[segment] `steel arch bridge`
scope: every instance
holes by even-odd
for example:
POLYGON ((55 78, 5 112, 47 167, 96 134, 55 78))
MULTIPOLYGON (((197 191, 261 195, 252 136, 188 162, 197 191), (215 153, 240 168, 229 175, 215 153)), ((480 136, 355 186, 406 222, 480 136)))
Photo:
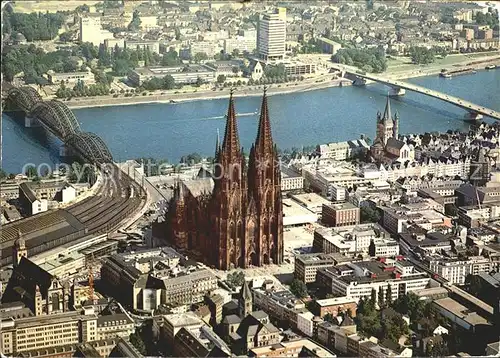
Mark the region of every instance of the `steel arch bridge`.
POLYGON ((8 95, 9 99, 10 99, 16 103, 16 105, 26 113, 29 113, 35 104, 42 101, 42 99, 38 92, 32 87, 27 86, 25 87, 14 87, 9 90, 8 95))
POLYGON ((80 155, 85 159, 93 163, 103 164, 107 163, 111 163, 113 159, 111 154, 108 148, 104 142, 100 137, 93 133, 87 132, 78 132, 73 134, 66 139, 65 143, 73 149, 80 155))
POLYGON ((68 136, 81 131, 79 124, 73 112, 62 102, 55 100, 39 102, 31 109, 29 116, 38 118, 37 119, 52 132, 64 141, 68 136))
POLYGON ((65 145, 72 149, 83 159, 96 164, 111 163, 113 160, 112 155, 105 143, 100 137, 93 133, 82 132, 76 117, 66 104, 57 100, 44 101, 39 94, 34 88, 27 86, 25 87, 14 87, 9 90, 8 94, 8 98, 27 115, 37 119, 45 129, 52 133, 63 141, 65 145))

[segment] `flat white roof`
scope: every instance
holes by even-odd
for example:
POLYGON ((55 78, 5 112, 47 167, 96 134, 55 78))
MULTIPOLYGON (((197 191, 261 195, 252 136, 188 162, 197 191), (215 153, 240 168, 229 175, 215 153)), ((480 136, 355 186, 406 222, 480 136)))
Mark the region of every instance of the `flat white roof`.
POLYGON ((317 300, 316 299, 316 303, 320 306, 325 307, 323 306, 340 305, 350 303, 356 303, 356 300, 352 298, 348 297, 337 297, 333 298, 317 300))
POLYGON ((291 197, 292 199, 310 209, 316 207, 322 207, 323 204, 331 204, 332 202, 326 199, 315 193, 303 193, 305 194, 300 194, 292 195, 291 197))

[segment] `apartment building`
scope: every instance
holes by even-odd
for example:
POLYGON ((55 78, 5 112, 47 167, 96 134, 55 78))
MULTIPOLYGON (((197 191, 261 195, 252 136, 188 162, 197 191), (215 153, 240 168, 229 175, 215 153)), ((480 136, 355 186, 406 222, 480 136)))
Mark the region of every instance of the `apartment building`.
POLYGON ((297 316, 305 306, 304 302, 298 300, 294 294, 287 290, 278 291, 274 290, 267 290, 260 288, 252 289, 254 305, 263 311, 268 312, 269 316, 279 322, 290 324, 291 327, 297 327, 297 316))

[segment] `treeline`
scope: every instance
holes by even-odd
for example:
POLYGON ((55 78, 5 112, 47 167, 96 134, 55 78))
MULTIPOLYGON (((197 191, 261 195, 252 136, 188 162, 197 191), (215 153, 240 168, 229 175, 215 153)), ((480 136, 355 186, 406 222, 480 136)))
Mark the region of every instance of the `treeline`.
POLYGON ((32 13, 28 14, 22 13, 14 13, 10 7, 6 7, 2 17, 3 27, 3 33, 14 36, 18 33, 22 33, 28 41, 53 40, 57 35, 59 30, 64 22, 65 15, 61 13, 57 13, 53 14, 49 13, 32 13))
POLYGON ((408 50, 408 54, 411 58, 414 64, 429 64, 434 62, 436 56, 446 57, 448 53, 447 50, 439 47, 435 47, 428 49, 425 47, 412 47, 408 50))
POLYGON ((57 72, 72 72, 78 70, 78 65, 71 56, 76 55, 76 51, 60 50, 46 53, 43 49, 37 47, 31 43, 31 45, 15 46, 9 46, 5 48, 2 54, 2 71, 7 81, 11 81, 17 73, 24 72, 24 79, 36 78, 41 76, 50 70, 57 72))
POLYGON ((332 60, 337 63, 345 64, 351 66, 355 66, 366 72, 370 72, 379 73, 385 71, 387 68, 387 63, 384 51, 380 49, 340 49, 336 54, 332 56, 332 60))
POLYGON ((108 95, 110 93, 110 89, 109 85, 102 83, 98 83, 90 85, 85 85, 83 81, 79 81, 73 88, 69 88, 62 82, 55 95, 59 98, 85 97, 92 96, 108 95))
POLYGON ((494 30, 498 30, 499 22, 498 11, 495 9, 494 11, 491 7, 488 13, 484 14, 480 12, 477 12, 475 16, 475 20, 478 25, 487 25, 494 29, 494 30))
POLYGON ((151 66, 160 64, 165 65, 172 65, 180 63, 177 52, 173 51, 167 52, 163 58, 159 54, 151 52, 148 48, 124 49, 117 46, 109 51, 103 44, 98 47, 88 43, 83 43, 66 50, 59 50, 51 52, 45 52, 42 48, 37 48, 34 44, 26 45, 17 45, 5 47, 2 55, 2 71, 7 81, 11 81, 16 74, 23 72, 25 79, 39 77, 51 70, 58 72, 72 72, 81 70, 85 67, 94 67, 92 60, 98 59, 97 68, 112 68, 115 75, 124 76, 128 74, 130 70, 136 68, 140 61, 144 61, 145 66, 151 66), (84 59, 85 63, 79 67, 77 57, 84 59))
POLYGON ((146 90, 154 91, 155 90, 164 89, 168 90, 173 89, 176 87, 174 78, 170 75, 168 75, 163 78, 153 78, 148 81, 143 82, 141 86, 140 87, 146 90))

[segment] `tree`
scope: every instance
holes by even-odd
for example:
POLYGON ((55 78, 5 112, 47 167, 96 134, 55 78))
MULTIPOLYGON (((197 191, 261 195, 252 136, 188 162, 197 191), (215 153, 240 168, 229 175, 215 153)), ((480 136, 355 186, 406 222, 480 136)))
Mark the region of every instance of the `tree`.
POLYGON ((138 31, 140 27, 141 23, 140 16, 139 18, 139 13, 136 9, 133 13, 133 17, 132 20, 128 26, 128 30, 131 31, 138 31))
POLYGON ((217 83, 221 84, 225 82, 226 78, 226 76, 222 74, 221 74, 219 75, 218 75, 217 79, 217 83))
POLYGON ((76 12, 80 13, 87 12, 87 14, 90 10, 88 5, 84 4, 79 6, 75 9, 76 12))
POLYGON ((163 88, 169 90, 174 89, 175 87, 175 79, 170 75, 168 75, 164 77, 164 84, 163 88))
POLYGON ((360 209, 360 214, 361 222, 364 223, 374 222, 375 223, 380 221, 381 217, 379 211, 368 206, 362 206, 360 209))
POLYGON ((426 356, 431 357, 445 357, 449 355, 449 351, 446 342, 442 341, 441 341, 434 344, 428 344, 426 348, 426 356))
POLYGON ((390 306, 392 303, 392 289, 390 283, 387 287, 385 301, 386 305, 390 306))
POLYGON ((327 313, 323 318, 324 321, 331 323, 336 323, 338 322, 335 318, 331 313, 327 313))
POLYGON ((202 52, 197 52, 193 57, 193 59, 195 63, 199 63, 200 62, 208 59, 208 55, 206 53, 202 52))
POLYGON ((239 287, 243 285, 245 281, 245 276, 244 271, 235 271, 237 272, 229 273, 227 276, 226 281, 233 287, 239 287))
POLYGON ((61 13, 38 13, 34 12, 29 14, 17 12, 3 11, 2 22, 7 24, 8 30, 12 33, 19 33, 23 34, 28 42, 52 40, 57 36, 59 30, 63 25, 65 16, 61 13))
POLYGON ((483 289, 482 281, 478 275, 476 275, 468 274, 465 279, 465 284, 469 293, 477 297, 478 296, 482 293, 483 289))
POLYGON ((73 40, 75 33, 71 31, 67 31, 59 35, 59 37, 60 41, 65 42, 69 42, 73 40))
POLYGON ((394 342, 398 342, 400 337, 403 335, 408 334, 409 330, 408 326, 405 320, 399 315, 394 315, 382 321, 381 328, 381 336, 385 339, 389 339, 394 342))
POLYGON ((202 160, 202 158, 200 154, 195 152, 193 153, 191 153, 186 156, 181 157, 181 158, 180 162, 182 163, 191 165, 200 163, 202 160))
POLYGON ((164 54, 162 60, 161 59, 161 64, 164 66, 172 66, 177 65, 181 62, 180 61, 178 57, 178 53, 175 50, 171 49, 166 53, 164 54))
POLYGON ((28 178, 32 178, 37 176, 38 174, 36 167, 32 165, 31 165, 27 167, 26 166, 25 174, 28 178))
POLYGON ((380 285, 378 292, 378 303, 379 307, 384 307, 385 305, 384 298, 384 292, 381 286, 380 285))
POLYGON ((398 312, 402 314, 407 314, 410 318, 411 321, 417 321, 423 317, 423 312, 425 307, 425 303, 419 299, 419 297, 411 292, 406 295, 400 297, 393 303, 392 307, 398 312))
POLYGON ((296 296, 300 298, 304 298, 308 296, 308 294, 307 287, 305 283, 297 279, 295 279, 291 282, 290 287, 290 291, 296 296))
POLYGON ((409 54, 414 64, 429 64, 435 61, 435 53, 432 49, 428 49, 424 47, 422 47, 414 46, 409 49, 409 54))
POLYGON ((144 342, 142 338, 139 334, 138 332, 133 332, 129 337, 130 343, 143 355, 147 354, 146 353, 146 347, 144 342))
POLYGON ((371 293, 370 300, 370 304, 374 307, 376 302, 377 296, 377 294, 374 288, 372 288, 371 293))
POLYGON ((2 181, 6 179, 7 177, 7 173, 2 169, 0 169, 0 181, 2 181))
POLYGON ((376 253, 376 247, 373 239, 372 241, 371 239, 370 244, 368 250, 368 252, 371 257, 375 257, 376 253))
POLYGON ((130 70, 130 67, 128 62, 124 59, 117 59, 113 64, 113 72, 117 75, 122 76, 127 75, 130 70))
POLYGON ((348 65, 352 65, 365 70, 367 72, 373 72, 377 73, 384 72, 387 68, 387 62, 384 50, 380 48, 373 48, 369 49, 340 49, 336 54, 332 56, 332 62, 340 63, 348 65))

